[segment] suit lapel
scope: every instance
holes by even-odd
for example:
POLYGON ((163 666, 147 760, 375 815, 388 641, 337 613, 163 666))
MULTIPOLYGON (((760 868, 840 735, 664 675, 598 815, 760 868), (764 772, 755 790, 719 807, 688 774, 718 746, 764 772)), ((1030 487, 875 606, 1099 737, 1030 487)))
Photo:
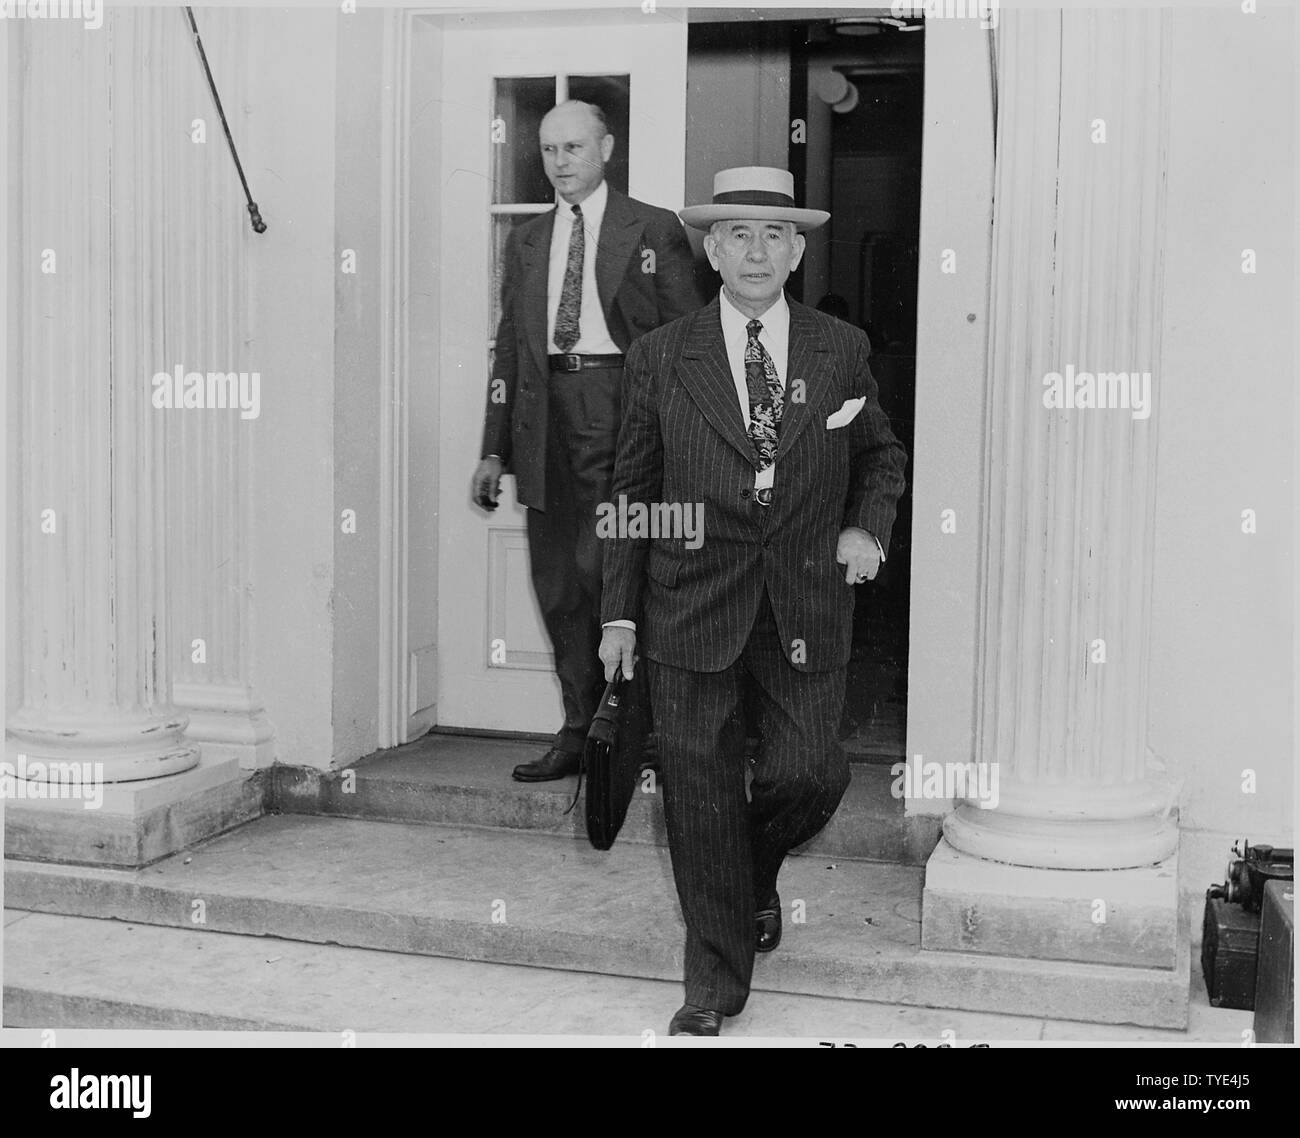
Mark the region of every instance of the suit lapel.
POLYGON ((798 437, 813 417, 813 408, 819 406, 822 388, 827 381, 825 356, 828 348, 807 308, 790 300, 790 327, 786 376, 786 393, 774 462, 778 462, 791 449, 798 437), (792 393, 798 389, 801 381, 802 399, 792 399, 792 393))
POLYGON ((682 354, 678 375, 704 416, 719 434, 751 463, 755 463, 754 448, 746 433, 721 327, 719 301, 716 297, 695 314, 682 354))
POLYGON ((548 283, 550 247, 556 212, 553 208, 531 225, 523 243, 524 260, 522 285, 525 302, 523 306, 527 341, 533 353, 538 371, 545 377, 549 369, 548 358, 548 283))
POLYGON ((607 327, 612 326, 614 303, 630 257, 637 244, 643 227, 633 212, 626 196, 610 187, 600 231, 595 268, 597 290, 607 327))

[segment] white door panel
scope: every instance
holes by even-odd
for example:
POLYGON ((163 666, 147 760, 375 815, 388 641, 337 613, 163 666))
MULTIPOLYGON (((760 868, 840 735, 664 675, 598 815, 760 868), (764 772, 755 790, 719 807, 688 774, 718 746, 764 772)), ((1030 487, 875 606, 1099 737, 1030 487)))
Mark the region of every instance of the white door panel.
POLYGON ((494 258, 511 219, 546 211, 552 200, 542 174, 534 127, 509 138, 510 123, 529 123, 545 102, 590 90, 598 77, 627 77, 627 128, 616 133, 616 156, 627 155, 627 191, 634 197, 674 210, 681 207, 685 172, 686 24, 682 21, 641 13, 635 5, 629 13, 596 12, 530 27, 487 26, 469 18, 445 31, 442 121, 443 159, 441 185, 429 189, 441 197, 442 344, 439 389, 438 721, 445 726, 543 732, 557 730, 563 715, 549 645, 530 583, 524 511, 514 500, 514 479, 506 477, 498 510, 487 517, 470 502, 470 476, 478 460, 496 309, 494 258), (499 112, 507 85, 513 97, 509 124, 499 112), (531 188, 542 188, 519 201, 519 187, 531 188))

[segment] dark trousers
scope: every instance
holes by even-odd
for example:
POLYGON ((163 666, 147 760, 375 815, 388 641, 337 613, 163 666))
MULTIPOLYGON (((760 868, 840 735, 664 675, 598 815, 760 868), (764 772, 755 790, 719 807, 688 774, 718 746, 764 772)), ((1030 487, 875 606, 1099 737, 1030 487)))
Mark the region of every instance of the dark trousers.
POLYGON ((846 670, 807 674, 793 669, 783 654, 766 590, 753 629, 738 661, 719 673, 699 673, 648 660, 648 675, 659 742, 666 821, 673 871, 687 932, 685 956, 686 1002, 734 1015, 742 1011, 748 995, 755 953, 755 911, 771 898, 785 854, 817 834, 833 814, 847 786, 850 772, 838 739, 846 670), (762 740, 747 800, 744 748, 744 692, 748 678, 758 698, 762 740))
POLYGON ((564 719, 553 746, 570 753, 581 753, 590 721, 604 689, 603 669, 597 655, 601 636, 600 603, 603 545, 595 531, 597 507, 609 497, 620 416, 622 367, 549 375, 545 510, 526 510, 532 581, 552 647, 563 699, 564 719))

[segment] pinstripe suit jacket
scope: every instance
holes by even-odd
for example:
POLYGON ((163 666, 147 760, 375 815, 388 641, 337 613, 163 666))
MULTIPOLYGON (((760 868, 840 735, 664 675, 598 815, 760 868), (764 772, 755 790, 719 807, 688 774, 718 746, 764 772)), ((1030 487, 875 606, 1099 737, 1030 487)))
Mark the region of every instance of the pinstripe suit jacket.
POLYGON ((612 502, 703 504, 702 542, 692 550, 683 535, 610 539, 605 546, 601 620, 636 620, 640 652, 662 663, 703 672, 721 671, 738 659, 752 626, 766 584, 788 661, 801 671, 825 671, 846 665, 850 656, 854 594, 835 558, 839 533, 848 525, 873 533, 887 552, 897 501, 903 490, 906 455, 881 408, 867 360, 871 349, 865 332, 791 300, 785 407, 779 433, 772 504, 764 508, 753 501, 755 455, 745 430, 721 329, 719 299, 638 339, 627 354, 624 382, 624 417, 619 438, 612 493, 612 502), (865 405, 847 426, 828 430, 826 420, 848 400, 865 397, 865 405))

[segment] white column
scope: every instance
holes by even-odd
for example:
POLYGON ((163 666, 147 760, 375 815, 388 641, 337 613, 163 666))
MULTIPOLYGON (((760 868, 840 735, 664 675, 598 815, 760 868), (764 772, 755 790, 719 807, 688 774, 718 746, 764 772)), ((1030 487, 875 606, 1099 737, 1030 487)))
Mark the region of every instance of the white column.
POLYGON ((1152 765, 1146 746, 1156 435, 1164 378, 1159 367, 1162 230, 1169 79, 1169 17, 1161 10, 1002 11, 997 34, 998 112, 985 504, 986 550, 981 584, 980 687, 977 699, 977 761, 997 765, 1000 799, 995 809, 981 809, 970 798, 945 820, 944 836, 959 852, 1023 866, 1094 870, 1153 865, 1177 851, 1175 787, 1152 765), (1050 409, 1044 405, 1045 375, 1074 373, 1150 373, 1148 418, 1124 408, 1050 409))
POLYGON ((166 351, 168 315, 184 285, 162 271, 168 226, 183 223, 163 210, 159 155, 171 142, 160 110, 167 104, 163 76, 177 47, 168 29, 181 16, 173 9, 106 10, 103 28, 90 31, 74 20, 31 21, 23 29, 25 74, 22 107, 22 162, 21 335, 22 469, 17 522, 22 552, 23 704, 8 720, 8 749, 33 761, 101 761, 106 782, 135 780, 182 772, 198 763, 198 750, 182 738, 187 717, 172 707, 167 628, 166 497, 162 416, 153 409, 151 379, 166 351))
MULTIPOLYGON (((205 756, 238 757, 243 767, 262 767, 273 761, 272 731, 250 680, 251 632, 250 595, 251 433, 260 422, 235 409, 164 411, 168 434, 168 479, 172 491, 169 534, 173 554, 173 635, 174 700, 190 716, 187 738, 201 744, 205 756)), ((159 109, 175 142, 163 152, 169 206, 179 221, 168 228, 166 257, 185 289, 171 317, 167 359, 158 360, 158 370, 224 374, 257 371, 249 346, 247 241, 267 240, 252 233, 243 192, 182 11, 163 19, 171 55, 173 96, 159 109), (192 141, 195 120, 203 120, 207 141, 192 141)), ((243 112, 247 88, 248 19, 246 11, 202 8, 195 12, 207 56, 246 170, 251 159, 243 112)))

